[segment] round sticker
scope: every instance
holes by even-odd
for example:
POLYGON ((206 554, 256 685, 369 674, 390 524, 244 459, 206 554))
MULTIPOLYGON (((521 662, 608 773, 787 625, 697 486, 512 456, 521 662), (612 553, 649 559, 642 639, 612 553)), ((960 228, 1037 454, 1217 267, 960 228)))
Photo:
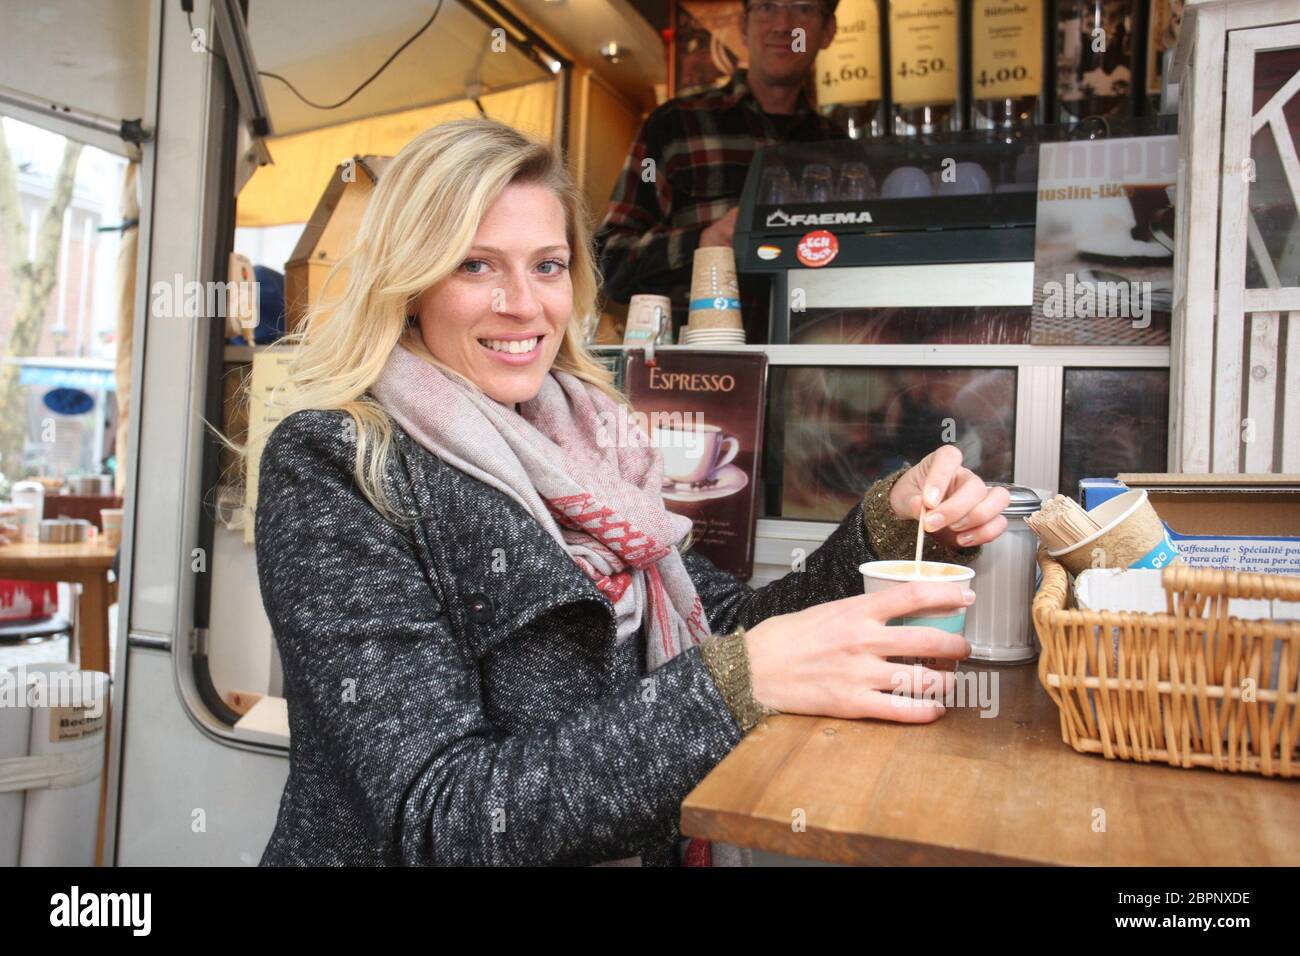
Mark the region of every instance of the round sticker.
POLYGON ((816 230, 806 234, 799 240, 796 251, 798 260, 804 265, 810 268, 818 268, 826 265, 835 259, 838 253, 838 240, 834 234, 825 230, 816 230))

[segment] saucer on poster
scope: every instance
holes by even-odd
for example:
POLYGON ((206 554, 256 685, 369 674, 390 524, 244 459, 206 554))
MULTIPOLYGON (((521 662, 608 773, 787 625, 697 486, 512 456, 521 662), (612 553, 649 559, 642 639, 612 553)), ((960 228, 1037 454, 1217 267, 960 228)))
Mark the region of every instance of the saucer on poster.
POLYGON ((696 502, 724 497, 737 493, 746 487, 749 480, 747 474, 740 468, 732 464, 728 464, 714 474, 715 483, 703 488, 691 488, 687 485, 678 483, 664 488, 661 496, 666 500, 682 502, 696 502))

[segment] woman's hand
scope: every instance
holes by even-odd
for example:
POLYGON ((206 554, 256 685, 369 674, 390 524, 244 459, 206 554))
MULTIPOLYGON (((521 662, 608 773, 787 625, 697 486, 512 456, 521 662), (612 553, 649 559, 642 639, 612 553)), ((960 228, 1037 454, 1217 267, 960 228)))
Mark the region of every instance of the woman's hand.
POLYGON ((957 660, 967 657, 971 647, 962 636, 927 626, 886 626, 888 620, 925 611, 938 612, 967 607, 974 601, 975 593, 959 583, 913 582, 814 606, 802 611, 768 618, 746 632, 745 640, 750 661, 752 693, 757 702, 784 712, 854 719, 867 717, 904 722, 926 723, 944 714, 943 700, 950 700, 956 684, 953 672, 890 662, 885 658, 914 656, 957 660))
POLYGON ((980 478, 962 464, 961 451, 953 445, 944 445, 924 458, 895 482, 890 495, 890 507, 900 518, 918 519, 923 494, 926 505, 925 532, 949 547, 970 547, 987 543, 998 537, 1008 525, 1001 513, 1009 502, 1009 494, 1005 488, 988 488, 980 478))

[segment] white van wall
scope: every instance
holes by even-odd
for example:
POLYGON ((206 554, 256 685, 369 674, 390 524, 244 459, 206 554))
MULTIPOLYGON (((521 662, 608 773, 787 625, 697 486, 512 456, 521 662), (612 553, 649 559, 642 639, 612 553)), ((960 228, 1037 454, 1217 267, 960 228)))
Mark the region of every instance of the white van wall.
MULTIPOLYGON (((229 108, 218 61, 192 50, 186 19, 176 3, 159 0, 153 6, 149 50, 149 92, 144 123, 156 136, 144 149, 131 430, 122 590, 129 598, 122 602, 115 674, 105 862, 126 865, 256 864, 272 829, 289 766, 285 749, 240 744, 210 713, 197 692, 191 653, 196 573, 192 570, 202 504, 203 410, 210 322, 152 313, 149 293, 155 282, 210 280, 226 187, 220 134, 229 108)), ((196 25, 210 23, 210 4, 199 0, 194 15, 196 25)))

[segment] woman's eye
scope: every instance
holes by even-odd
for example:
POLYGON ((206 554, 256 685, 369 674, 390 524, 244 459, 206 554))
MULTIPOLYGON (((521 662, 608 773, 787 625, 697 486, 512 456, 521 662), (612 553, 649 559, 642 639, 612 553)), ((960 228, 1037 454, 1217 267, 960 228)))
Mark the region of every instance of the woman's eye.
POLYGON ((545 261, 539 265, 543 275, 556 275, 562 273, 569 266, 562 260, 553 259, 545 261))
POLYGON ((461 267, 469 274, 481 274, 487 270, 487 264, 484 260, 474 259, 469 259, 464 262, 461 267), (476 266, 483 268, 475 268, 476 266))

